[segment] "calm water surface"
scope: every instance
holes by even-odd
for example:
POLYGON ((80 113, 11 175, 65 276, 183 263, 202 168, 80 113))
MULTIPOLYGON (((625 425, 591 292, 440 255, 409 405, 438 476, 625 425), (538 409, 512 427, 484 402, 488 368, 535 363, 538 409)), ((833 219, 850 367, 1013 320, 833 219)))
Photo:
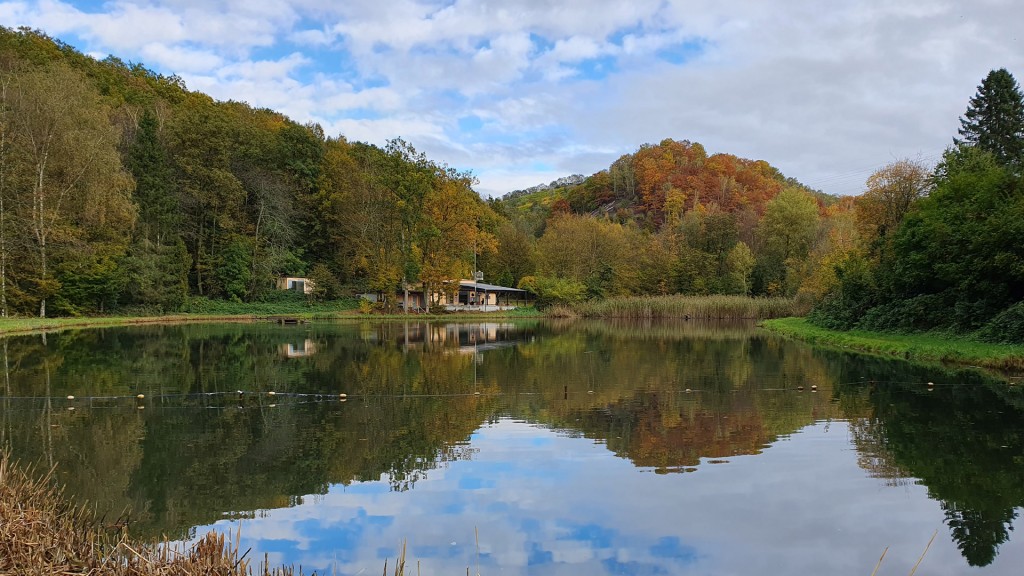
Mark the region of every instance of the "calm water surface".
POLYGON ((374 574, 397 555, 402 542, 426 574, 653 574, 870 574, 883 550, 889 549, 879 574, 907 574, 937 532, 918 573, 937 574, 1020 575, 1024 570, 1024 542, 1012 529, 1024 503, 1024 393, 986 374, 813 349, 742 325, 525 322, 489 324, 364 323, 281 326, 266 324, 196 325, 89 330, 3 339, 4 386, 0 400, 0 439, 20 460, 52 463, 73 496, 116 515, 130 507, 134 535, 191 541, 211 530, 238 530, 250 556, 333 574, 374 574))

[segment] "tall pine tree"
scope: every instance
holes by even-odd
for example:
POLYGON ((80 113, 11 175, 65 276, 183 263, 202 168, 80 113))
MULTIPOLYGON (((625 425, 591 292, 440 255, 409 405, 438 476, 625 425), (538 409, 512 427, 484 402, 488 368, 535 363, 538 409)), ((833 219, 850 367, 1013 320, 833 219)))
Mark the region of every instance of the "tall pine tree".
POLYGON ((1005 69, 992 70, 981 83, 975 96, 971 98, 965 115, 960 119, 961 125, 959 132, 961 139, 953 139, 958 144, 964 143, 977 146, 993 154, 1002 165, 1019 165, 1024 163, 1024 97, 1014 77, 1005 69))
POLYGON ((139 208, 139 221, 142 237, 158 245, 169 245, 174 244, 178 221, 179 208, 174 189, 171 167, 162 143, 159 141, 157 119, 152 111, 146 110, 139 122, 136 138, 130 149, 126 163, 136 182, 135 199, 139 208))

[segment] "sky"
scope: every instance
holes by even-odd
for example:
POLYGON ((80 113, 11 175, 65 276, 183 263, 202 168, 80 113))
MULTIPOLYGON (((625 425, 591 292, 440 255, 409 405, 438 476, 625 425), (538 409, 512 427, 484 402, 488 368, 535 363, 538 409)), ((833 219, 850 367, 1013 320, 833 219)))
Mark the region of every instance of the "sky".
MULTIPOLYGON (((908 574, 934 531, 938 534, 921 566, 923 574, 948 575, 972 573, 952 540, 939 503, 929 497, 927 487, 909 480, 894 486, 861 470, 846 422, 819 423, 782 438, 758 454, 711 460, 704 457, 691 473, 657 474, 616 456, 602 442, 506 419, 484 425, 469 438, 470 456, 427 471, 407 492, 392 492, 387 478, 330 487, 326 494, 306 496, 298 506, 258 511, 243 521, 227 520, 194 531, 197 539, 213 529, 225 534, 241 534, 240 547, 259 559, 268 554, 272 565, 295 564, 326 574, 370 574, 380 570, 387 558, 392 567, 402 541, 407 543, 408 561, 420 563, 424 574, 460 574, 469 566, 474 574, 546 575, 787 574, 865 574, 888 549, 880 574, 908 574)), ((1001 546, 995 562, 977 574, 1019 574, 1024 547, 1012 541, 1001 546)))
POLYGON ((435 161, 475 173, 480 194, 493 196, 575 174, 591 175, 643 144, 670 138, 701 143, 708 151, 766 160, 787 176, 832 194, 860 194, 870 173, 905 157, 932 165, 952 141, 969 100, 988 71, 1004 67, 1019 79, 1024 77, 1024 5, 1018 0, 788 0, 782 3, 759 0, 350 0, 333 2, 321 0, 0 0, 0 25, 37 28, 99 59, 111 54, 163 74, 180 76, 190 89, 283 112, 298 122, 318 122, 328 135, 379 144, 400 136, 435 161))

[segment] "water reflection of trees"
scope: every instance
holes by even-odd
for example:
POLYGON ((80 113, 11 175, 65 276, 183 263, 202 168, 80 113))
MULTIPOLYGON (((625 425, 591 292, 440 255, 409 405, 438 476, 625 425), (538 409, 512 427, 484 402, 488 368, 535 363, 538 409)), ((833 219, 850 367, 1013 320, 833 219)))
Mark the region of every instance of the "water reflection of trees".
POLYGON ((928 488, 929 496, 939 501, 952 536, 967 561, 974 566, 986 566, 995 559, 1000 545, 1008 541, 1018 509, 1024 505, 1024 460, 1020 456, 1024 451, 1024 396, 1019 389, 975 371, 944 371, 877 359, 860 359, 859 376, 840 389, 841 395, 864 398, 871 408, 871 416, 851 422, 854 439, 862 456, 862 463, 872 474, 899 483, 911 477, 928 488), (930 388, 925 384, 933 380, 936 385, 930 388))
POLYGON ((742 327, 648 325, 562 327, 545 325, 367 324, 284 327, 269 325, 181 326, 73 332, 10 341, 19 395, 60 399, 72 393, 79 397, 78 410, 68 411, 63 401, 5 412, 5 428, 22 458, 60 461, 59 475, 79 496, 115 512, 131 506, 141 530, 177 532, 221 516, 293 504, 299 495, 323 493, 329 485, 388 478, 396 490, 411 488, 431 468, 468 455, 463 443, 482 422, 502 416, 521 418, 604 441, 611 451, 640 465, 678 471, 704 458, 757 452, 774 439, 833 413, 827 390, 831 368, 802 348, 768 337, 743 338, 742 327), (288 393, 336 395, 344 390, 350 402, 290 403, 288 393), (316 354, 299 358, 281 354, 282 343, 311 342, 316 354), (822 393, 797 392, 796 385, 820 381, 822 393), (138 410, 132 397, 139 392, 147 394, 146 409, 138 410), (116 400, 83 404, 82 397, 121 396, 116 400), (276 390, 279 405, 271 409, 266 391, 276 390), (234 390, 247 391, 239 410, 234 390), (788 389, 765 395, 763 387, 788 389))
POLYGON ((916 477, 943 506, 953 536, 972 565, 991 563, 1024 500, 1022 446, 1024 400, 974 372, 944 374, 936 369, 842 353, 817 351, 731 325, 720 331, 709 325, 583 323, 571 326, 532 323, 482 326, 415 323, 286 326, 266 325, 172 326, 73 332, 5 340, 5 392, 0 413, 0 440, 10 443, 22 461, 58 462, 57 474, 79 496, 115 514, 130 506, 139 533, 181 535, 193 525, 295 503, 302 495, 324 493, 331 485, 387 478, 395 490, 408 489, 432 469, 471 455, 465 441, 482 423, 501 417, 520 418, 602 442, 616 455, 661 472, 687 471, 705 460, 759 452, 777 439, 824 418, 848 417, 863 468, 896 484, 916 477), (297 358, 281 353, 281 345, 298 341, 317 353, 297 358), (135 393, 146 393, 145 409, 136 408, 135 393), (869 386, 870 380, 918 383, 869 386), (933 392, 919 384, 930 380, 940 382, 933 392), (73 412, 65 395, 78 395, 73 412), (350 395, 347 404, 337 401, 339 391, 350 395), (325 394, 328 400, 289 394, 325 394), (236 390, 246 391, 239 408, 236 390))
POLYGON ((509 393, 507 413, 514 417, 525 417, 557 429, 577 431, 604 443, 617 455, 662 472, 686 471, 702 459, 756 453, 782 435, 789 434, 813 422, 837 415, 830 393, 835 368, 807 348, 753 332, 751 325, 725 325, 721 331, 706 323, 653 323, 646 325, 603 323, 584 323, 560 329, 548 337, 489 355, 485 377, 503 377, 502 389, 509 393), (820 393, 810 392, 811 383, 820 386, 820 393))
POLYGON ((471 395, 473 382, 465 377, 473 356, 406 353, 398 346, 369 337, 354 326, 295 332, 258 325, 153 327, 124 331, 94 331, 51 335, 46 345, 38 337, 5 340, 12 381, 0 411, 3 439, 23 462, 58 462, 57 477, 78 498, 114 515, 130 507, 137 534, 182 536, 190 527, 219 520, 224 513, 239 514, 294 504, 300 495, 324 493, 330 485, 386 478, 395 490, 407 490, 432 469, 472 454, 464 443, 493 408, 494 397, 471 395), (318 354, 299 359, 280 355, 280 343, 299 337, 316 342, 318 354), (437 390, 441 382, 461 396, 414 397, 410 395, 437 390), (336 394, 342 390, 358 398, 342 404, 336 394), (292 394, 330 394, 328 400, 292 394), (143 402, 133 398, 140 391, 147 395, 143 402), (240 399, 235 389, 247 391, 240 399))

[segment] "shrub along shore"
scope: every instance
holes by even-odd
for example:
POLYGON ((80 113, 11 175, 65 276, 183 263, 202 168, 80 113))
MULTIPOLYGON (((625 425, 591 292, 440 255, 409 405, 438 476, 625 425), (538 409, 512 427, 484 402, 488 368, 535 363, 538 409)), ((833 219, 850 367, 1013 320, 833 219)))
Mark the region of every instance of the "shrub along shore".
POLYGON ((913 360, 946 362, 1016 372, 1024 370, 1024 345, 995 344, 980 342, 969 337, 940 333, 899 334, 858 330, 836 331, 815 326, 805 319, 792 317, 766 320, 761 323, 762 328, 816 345, 853 349, 865 352, 900 357, 913 360))

